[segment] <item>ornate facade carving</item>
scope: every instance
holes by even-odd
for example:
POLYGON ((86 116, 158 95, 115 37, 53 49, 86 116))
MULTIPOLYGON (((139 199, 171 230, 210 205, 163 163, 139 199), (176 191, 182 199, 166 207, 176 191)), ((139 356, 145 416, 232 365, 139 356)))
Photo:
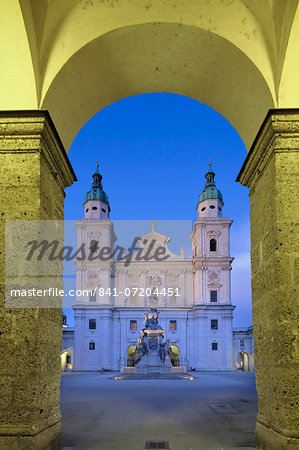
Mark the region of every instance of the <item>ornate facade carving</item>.
POLYGON ((87 280, 88 282, 97 281, 99 279, 99 275, 98 272, 94 271, 87 271, 87 280))
POLYGON ((208 270, 208 281, 211 282, 219 281, 220 277, 220 271, 218 270, 208 270))

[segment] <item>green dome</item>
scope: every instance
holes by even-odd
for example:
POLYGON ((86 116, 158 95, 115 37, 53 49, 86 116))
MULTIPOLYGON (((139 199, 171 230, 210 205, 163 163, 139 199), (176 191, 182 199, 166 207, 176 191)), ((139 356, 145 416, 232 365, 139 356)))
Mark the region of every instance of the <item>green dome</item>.
POLYGON ((108 205, 109 211, 110 213, 110 207, 107 194, 104 192, 101 180, 102 180, 102 177, 98 170, 98 164, 97 167, 96 171, 92 176, 94 181, 93 181, 91 190, 87 192, 86 197, 85 195, 84 203, 85 203, 90 200, 98 200, 108 205))
POLYGON ((216 199, 220 200, 223 204, 223 197, 221 192, 216 188, 216 184, 214 180, 215 174, 212 170, 211 168, 211 164, 210 163, 209 171, 205 174, 206 180, 205 187, 199 196, 199 198, 198 203, 199 203, 207 199, 216 199))

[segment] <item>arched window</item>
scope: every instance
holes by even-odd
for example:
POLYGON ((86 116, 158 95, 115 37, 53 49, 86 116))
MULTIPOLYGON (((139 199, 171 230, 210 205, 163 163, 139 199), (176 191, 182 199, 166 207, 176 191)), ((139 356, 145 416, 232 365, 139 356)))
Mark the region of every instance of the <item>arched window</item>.
POLYGON ((99 241, 92 239, 90 242, 90 252, 92 253, 96 253, 98 249, 98 245, 99 241))
POLYGON ((217 247, 217 244, 216 239, 212 238, 210 241, 210 251, 216 251, 217 247))

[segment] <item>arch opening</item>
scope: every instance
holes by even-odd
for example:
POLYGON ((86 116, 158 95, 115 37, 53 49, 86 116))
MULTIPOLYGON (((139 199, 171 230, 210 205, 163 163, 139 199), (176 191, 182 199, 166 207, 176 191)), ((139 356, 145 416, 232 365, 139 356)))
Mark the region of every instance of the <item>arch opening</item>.
POLYGON ((61 354, 61 371, 64 372, 68 372, 72 370, 72 357, 71 352, 67 351, 63 351, 61 354))
POLYGON ((216 252, 217 250, 217 243, 216 239, 212 238, 210 241, 210 251, 212 252, 216 252))
POLYGON ((135 355, 136 345, 131 345, 128 347, 127 354, 127 367, 134 367, 135 365, 135 355))
POLYGON ((239 352, 237 359, 237 369, 246 372, 249 370, 249 363, 248 354, 245 352, 239 352))
POLYGON ((179 350, 178 346, 175 345, 171 345, 171 351, 172 349, 171 358, 171 362, 173 366, 180 366, 180 357, 179 350))

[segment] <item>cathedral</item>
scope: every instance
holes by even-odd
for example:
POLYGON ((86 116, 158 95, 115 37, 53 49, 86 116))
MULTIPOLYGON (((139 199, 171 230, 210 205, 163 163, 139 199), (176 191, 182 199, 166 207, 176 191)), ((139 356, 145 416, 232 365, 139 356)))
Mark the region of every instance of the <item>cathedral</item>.
POLYGON ((92 257, 76 259, 76 303, 74 307, 74 330, 64 330, 65 347, 72 348, 72 370, 119 370, 123 367, 134 365, 134 354, 136 345, 144 320, 144 314, 151 308, 157 308, 160 313, 159 323, 165 331, 165 339, 169 339, 172 351, 171 361, 174 366, 186 366, 188 370, 235 370, 245 362, 241 360, 245 342, 249 344, 248 355, 253 352, 252 335, 248 341, 248 329, 237 329, 237 339, 233 332, 233 306, 231 302, 231 266, 233 259, 229 250, 231 220, 223 215, 223 196, 216 187, 215 176, 210 163, 205 178, 205 185, 199 196, 197 207, 197 215, 190 238, 192 243, 192 254, 187 259, 182 251, 178 255, 168 249, 169 236, 156 232, 156 222, 152 221, 151 230, 142 236, 141 244, 146 258, 138 258, 138 247, 131 254, 129 249, 119 247, 113 223, 110 219, 110 205, 102 184, 102 178, 97 165, 91 189, 87 192, 84 202, 84 218, 76 221, 78 249, 85 245, 91 250, 92 257))

